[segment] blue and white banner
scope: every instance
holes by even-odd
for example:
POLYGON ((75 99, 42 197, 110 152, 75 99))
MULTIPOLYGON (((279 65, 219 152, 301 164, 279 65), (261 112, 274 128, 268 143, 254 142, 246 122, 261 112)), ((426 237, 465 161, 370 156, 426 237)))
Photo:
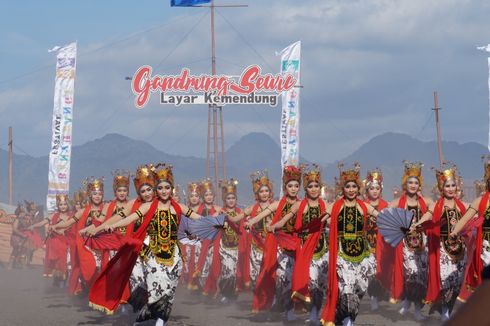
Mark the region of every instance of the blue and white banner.
POLYGON ((294 87, 282 93, 282 108, 280 132, 281 158, 281 165, 283 170, 286 165, 299 166, 299 133, 300 111, 299 101, 300 95, 300 70, 301 40, 290 45, 276 55, 281 55, 281 73, 284 74, 288 73, 294 76, 296 83, 294 87))
POLYGON ((68 194, 69 188, 70 167, 72 140, 72 127, 74 92, 74 86, 76 71, 76 60, 77 44, 75 42, 65 46, 53 48, 50 52, 57 52, 53 115, 52 126, 52 139, 49 157, 48 187, 47 204, 48 213, 56 210, 56 194, 68 194))
POLYGON ((211 0, 171 0, 171 6, 193 6, 211 2, 211 0))

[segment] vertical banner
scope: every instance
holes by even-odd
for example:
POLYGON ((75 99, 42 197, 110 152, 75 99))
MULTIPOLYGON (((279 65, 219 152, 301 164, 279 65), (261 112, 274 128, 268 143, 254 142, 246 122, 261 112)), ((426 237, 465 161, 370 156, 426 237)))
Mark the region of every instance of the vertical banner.
POLYGON ((72 43, 62 47, 56 47, 49 51, 57 53, 53 116, 52 125, 52 139, 49 157, 48 187, 47 204, 48 213, 56 210, 56 194, 68 194, 69 190, 70 162, 72 139, 72 119, 74 95, 74 86, 76 67, 76 43, 72 43))
POLYGON ((297 81, 295 86, 288 91, 282 93, 282 108, 280 132, 281 156, 281 165, 282 169, 288 165, 299 166, 299 129, 300 113, 299 109, 300 83, 300 60, 301 40, 290 45, 276 55, 281 55, 281 73, 288 73, 294 76, 297 81))
MULTIPOLYGON (((489 97, 489 107, 490 105, 490 57, 488 57, 488 65, 489 75, 488 79, 489 97)), ((477 47, 478 50, 482 50, 488 52, 490 52, 490 44, 486 45, 488 46, 477 47)), ((488 145, 488 149, 490 152, 490 106, 489 108, 489 126, 488 145)))

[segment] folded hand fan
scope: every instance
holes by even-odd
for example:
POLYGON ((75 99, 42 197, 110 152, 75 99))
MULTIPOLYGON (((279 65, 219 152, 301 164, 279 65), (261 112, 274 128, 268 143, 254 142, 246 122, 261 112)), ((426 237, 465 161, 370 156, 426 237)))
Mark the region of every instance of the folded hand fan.
POLYGON ((386 208, 380 212, 377 218, 376 223, 379 231, 383 237, 386 242, 389 243, 392 247, 396 247, 405 236, 409 230, 412 223, 413 213, 404 209, 398 208, 386 208))

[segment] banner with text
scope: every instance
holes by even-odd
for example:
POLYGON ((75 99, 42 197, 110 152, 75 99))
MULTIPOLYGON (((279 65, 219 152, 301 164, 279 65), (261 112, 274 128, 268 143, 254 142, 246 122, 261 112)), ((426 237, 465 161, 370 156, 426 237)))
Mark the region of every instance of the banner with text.
POLYGON ((76 43, 72 43, 62 47, 56 47, 50 51, 57 52, 56 70, 53 113, 52 128, 52 140, 49 158, 47 208, 48 212, 52 212, 56 210, 56 194, 69 194, 70 161, 72 141, 72 125, 74 93, 74 87, 76 67, 76 43))
POLYGON ((301 42, 299 41, 290 45, 279 53, 281 56, 281 74, 292 74, 296 82, 295 86, 282 93, 282 108, 280 132, 281 156, 281 164, 282 168, 288 165, 299 166, 299 132, 300 112, 299 108, 300 84, 300 60, 301 42))

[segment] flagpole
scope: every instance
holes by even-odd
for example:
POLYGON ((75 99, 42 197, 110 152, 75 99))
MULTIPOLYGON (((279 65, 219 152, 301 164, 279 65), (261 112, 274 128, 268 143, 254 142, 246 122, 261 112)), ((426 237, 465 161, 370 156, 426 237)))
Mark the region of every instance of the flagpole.
POLYGON ((8 159, 9 163, 8 168, 8 178, 9 198, 9 205, 13 205, 13 135, 12 128, 10 125, 9 130, 9 137, 8 146, 9 150, 8 159))
POLYGON ((444 158, 442 148, 442 141, 440 124, 439 117, 439 110, 441 110, 442 109, 438 107, 438 94, 435 90, 433 93, 434 99, 434 106, 433 110, 435 111, 436 131, 437 135, 437 141, 438 153, 440 166, 442 169, 442 167, 444 163, 444 158))

